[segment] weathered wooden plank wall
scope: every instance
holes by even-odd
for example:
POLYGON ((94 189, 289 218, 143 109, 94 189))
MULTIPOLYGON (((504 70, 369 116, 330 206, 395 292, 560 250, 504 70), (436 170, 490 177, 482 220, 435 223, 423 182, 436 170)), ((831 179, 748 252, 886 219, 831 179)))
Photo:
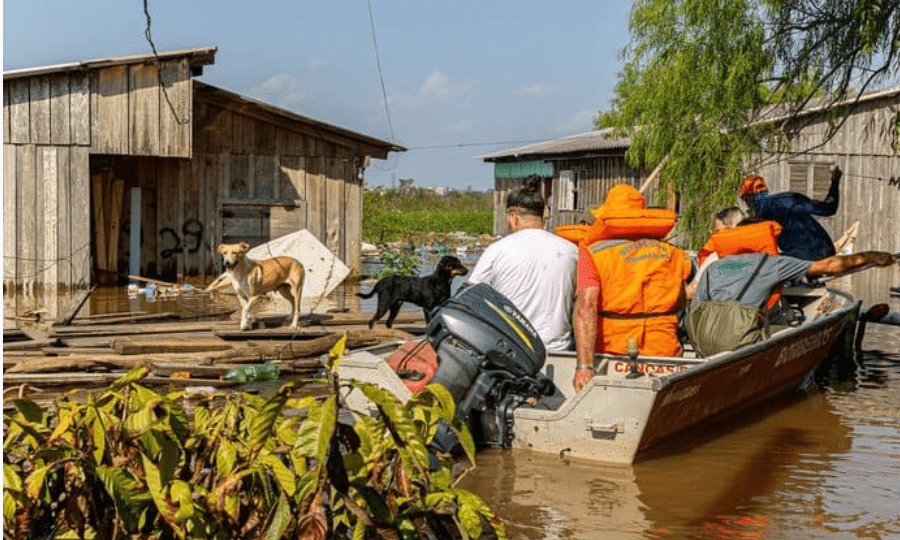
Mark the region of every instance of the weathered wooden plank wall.
MULTIPOLYGON (((818 219, 835 240, 849 227, 858 220, 859 228, 854 251, 879 250, 893 253, 900 252, 900 155, 893 153, 892 147, 891 122, 900 109, 900 102, 895 96, 887 100, 878 100, 866 103, 853 112, 835 136, 823 144, 822 140, 832 121, 825 114, 816 117, 804 127, 794 141, 791 154, 765 156, 766 165, 759 171, 774 192, 792 189, 790 178, 805 169, 809 175, 804 194, 820 198, 827 181, 824 174, 819 173, 817 182, 813 180, 813 170, 824 171, 837 164, 845 174, 841 184, 841 202, 835 217, 818 219)), ((866 284, 862 296, 870 299, 885 298, 887 289, 900 283, 900 269, 889 270, 883 269, 867 272, 863 280, 856 275, 853 280, 866 284)))
MULTIPOLYGON (((190 156, 192 139, 188 114, 191 109, 190 67, 186 58, 163 63, 164 77, 170 81, 169 101, 161 97, 155 63, 144 63, 16 78, 4 82, 4 279, 8 289, 22 287, 32 296, 39 283, 46 299, 65 297, 56 294, 89 285, 92 230, 90 154, 190 156), (185 116, 186 124, 175 122, 168 101, 185 116)), ((119 221, 112 218, 101 235, 107 250, 101 256, 111 271, 116 269, 119 221)), ((122 196, 114 191, 110 199, 111 207, 103 209, 106 214, 122 207, 122 196)), ((52 316, 60 306, 54 301, 46 300, 44 306, 52 316)))
MULTIPOLYGON (((647 175, 647 171, 634 169, 627 165, 622 154, 587 158, 554 160, 554 177, 547 197, 549 212, 549 217, 545 223, 545 227, 551 230, 560 225, 576 223, 584 219, 588 210, 601 205, 609 189, 617 184, 624 183, 639 188, 643 179, 647 175), (557 194, 561 191, 560 171, 570 170, 575 173, 577 195, 575 210, 559 210, 557 194)), ((521 186, 522 179, 496 178, 493 197, 494 219, 494 235, 504 235, 509 232, 505 214, 505 203, 507 195, 513 190, 521 186)), ((648 204, 653 204, 655 193, 647 194, 648 204)))
POLYGON ((136 155, 149 155, 165 157, 191 157, 192 134, 190 116, 192 108, 190 67, 187 59, 163 61, 160 65, 162 77, 158 74, 156 63, 141 63, 113 66, 92 71, 90 75, 91 139, 91 152, 95 154, 136 155), (162 88, 159 83, 161 77, 166 86, 162 88))

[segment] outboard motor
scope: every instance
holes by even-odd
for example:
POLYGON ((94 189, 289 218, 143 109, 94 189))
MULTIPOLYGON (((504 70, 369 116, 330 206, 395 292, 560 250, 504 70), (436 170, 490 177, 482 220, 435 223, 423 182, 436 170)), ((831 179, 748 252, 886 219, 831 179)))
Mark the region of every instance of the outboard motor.
MULTIPOLYGON (((477 444, 508 447, 513 438, 513 410, 527 401, 537 402, 542 396, 553 394, 553 383, 539 372, 545 363, 546 352, 542 340, 531 324, 509 299, 488 285, 482 283, 465 288, 449 299, 435 312, 426 329, 426 336, 439 358, 439 365, 431 382, 441 384, 449 390, 456 403, 458 416, 466 422, 477 444)), ((446 452, 452 452, 458 443, 450 429, 439 429, 432 444, 446 452)))

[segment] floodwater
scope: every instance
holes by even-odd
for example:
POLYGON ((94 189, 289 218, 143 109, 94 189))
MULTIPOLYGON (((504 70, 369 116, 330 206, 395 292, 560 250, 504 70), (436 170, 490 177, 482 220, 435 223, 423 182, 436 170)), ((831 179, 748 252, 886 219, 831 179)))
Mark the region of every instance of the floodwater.
MULTIPOLYGON (((772 403, 767 408, 748 411, 704 431, 692 432, 632 466, 611 466, 514 450, 484 450, 477 455, 477 467, 465 476, 460 485, 479 493, 506 522, 512 539, 782 539, 900 539, 900 327, 869 323, 862 346, 865 352, 858 365, 842 376, 828 380, 804 394, 772 403)), ((894 312, 900 310, 900 300, 885 295, 865 302, 888 302, 894 312)))
MULTIPOLYGON (((900 327, 869 323, 866 330, 862 358, 848 369, 832 371, 832 377, 804 394, 786 398, 680 438, 632 466, 612 466, 515 450, 480 450, 476 468, 466 474, 459 484, 478 493, 506 521, 511 539, 786 539, 900 539, 900 327)), ((210 302, 237 302, 222 294, 215 300, 200 294, 149 302, 140 296, 128 299, 121 290, 96 290, 86 311, 93 313, 132 311, 173 311, 201 313, 213 307, 210 302)), ((361 300, 353 293, 370 288, 370 284, 342 286, 316 306, 318 311, 336 310, 373 311, 375 299, 361 300)), ((854 276, 850 289, 868 305, 885 301, 893 311, 900 311, 900 299, 888 297, 888 291, 871 293, 863 273, 854 276)), ((418 274, 424 275, 432 271, 435 261, 428 258, 418 274)), ((379 265, 369 262, 363 272, 373 272, 379 265)), ((475 256, 462 257, 466 264, 474 264, 475 256)), ((464 280, 456 278, 454 289, 464 280)))

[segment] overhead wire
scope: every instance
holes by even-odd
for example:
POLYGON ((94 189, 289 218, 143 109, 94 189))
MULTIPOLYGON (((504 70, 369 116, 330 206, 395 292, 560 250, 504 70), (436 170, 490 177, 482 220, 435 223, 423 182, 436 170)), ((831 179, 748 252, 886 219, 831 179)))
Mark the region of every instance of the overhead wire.
POLYGON ((177 113, 168 93, 162 74, 162 63, 152 38, 151 27, 152 20, 149 11, 148 0, 143 0, 143 9, 146 21, 146 25, 144 35, 150 46, 156 63, 158 84, 162 92, 168 106, 178 125, 186 125, 191 121, 189 113, 182 117, 177 113))
POLYGON ((377 42, 375 26, 371 0, 368 0, 368 7, 371 31, 376 62, 378 72, 382 91, 384 108, 388 124, 390 135, 390 141, 396 145, 392 119, 390 114, 383 71, 377 42))

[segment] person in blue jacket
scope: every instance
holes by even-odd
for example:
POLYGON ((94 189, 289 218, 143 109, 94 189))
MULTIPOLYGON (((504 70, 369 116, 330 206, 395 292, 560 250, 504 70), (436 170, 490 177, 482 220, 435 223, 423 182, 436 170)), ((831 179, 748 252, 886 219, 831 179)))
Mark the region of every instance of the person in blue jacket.
POLYGON ((836 165, 831 171, 831 184, 826 198, 821 201, 811 199, 803 194, 789 191, 770 194, 764 179, 755 175, 750 175, 744 178, 739 189, 740 196, 757 217, 777 221, 782 227, 782 231, 778 239, 778 246, 781 254, 803 260, 819 260, 836 254, 833 241, 827 232, 813 216, 831 216, 835 214, 839 205, 839 191, 842 172, 836 165))

